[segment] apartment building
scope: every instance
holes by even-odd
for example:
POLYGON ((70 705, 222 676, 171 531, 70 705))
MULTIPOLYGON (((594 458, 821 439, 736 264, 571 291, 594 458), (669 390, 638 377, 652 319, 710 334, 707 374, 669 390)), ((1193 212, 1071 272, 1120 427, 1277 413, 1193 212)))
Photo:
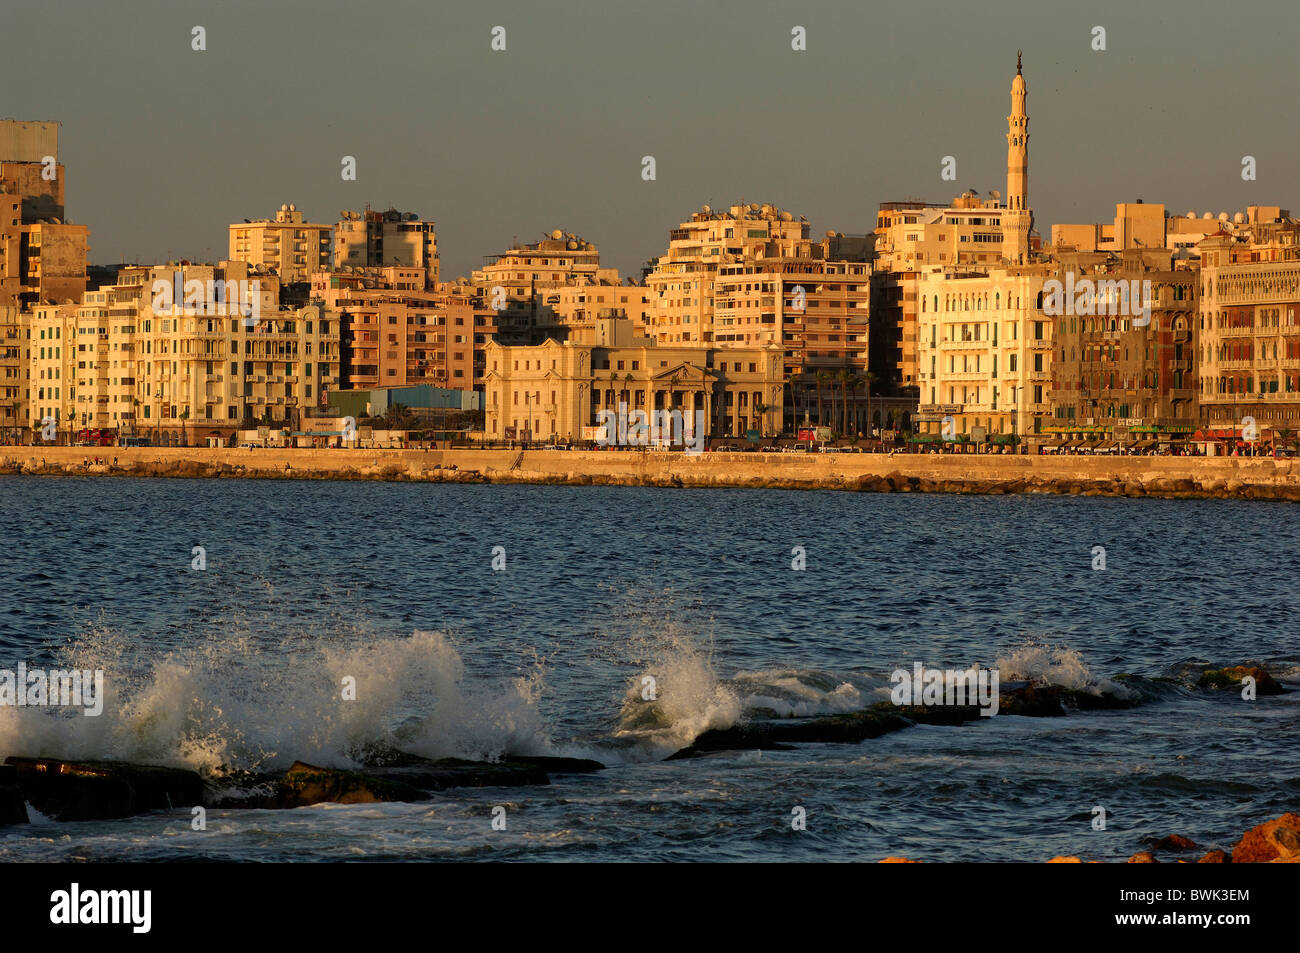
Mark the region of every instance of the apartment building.
POLYGON ((935 269, 922 274, 917 281, 919 334, 918 339, 918 382, 921 398, 915 418, 918 431, 938 438, 944 435, 945 418, 951 418, 950 435, 978 441, 997 436, 1033 437, 1049 427, 1053 323, 1042 311, 1042 289, 1054 270, 1042 264, 976 270, 935 269))
POLYGON ((451 389, 470 390, 482 386, 483 352, 492 332, 493 313, 477 306, 473 295, 362 288, 337 296, 334 301, 342 320, 345 361, 343 373, 344 386, 350 390, 429 384, 451 389))
POLYGON ((333 226, 306 222, 302 213, 291 203, 283 204, 272 219, 246 220, 242 223, 229 225, 229 260, 273 269, 283 284, 309 282, 312 273, 330 269, 333 226))
MULTIPOLYGON (((227 436, 240 426, 261 420, 291 427, 327 403, 328 391, 338 387, 340 323, 338 315, 318 307, 279 309, 277 277, 234 261, 215 266, 178 264, 123 268, 117 284, 86 292, 75 318, 75 384, 70 384, 75 426, 115 430, 124 435, 147 436, 161 443, 194 442, 211 433, 227 436), (245 296, 226 295, 222 282, 249 291, 245 296)), ((69 393, 59 384, 60 400, 69 393)), ((51 309, 45 309, 48 321, 54 320, 51 309)), ((37 400, 30 417, 36 421, 37 400)))
POLYGON ((401 212, 391 208, 382 212, 367 209, 363 212, 344 211, 334 230, 334 268, 386 268, 395 266, 420 270, 424 276, 420 290, 436 290, 439 280, 439 258, 435 222, 422 220, 417 213, 401 212))
POLYGON ((1099 440, 1150 441, 1189 436, 1198 427, 1197 340, 1197 293, 1199 282, 1194 262, 1176 261, 1171 249, 1134 247, 1122 253, 1065 253, 1060 256, 1054 277, 1071 296, 1045 308, 1052 313, 1054 350, 1051 431, 1063 434, 1085 434, 1099 440))
POLYGON ((1237 236, 1224 231, 1206 238, 1198 245, 1201 261, 1197 327, 1199 351, 1199 399, 1202 418, 1209 428, 1226 436, 1265 440, 1300 432, 1300 224, 1280 209, 1277 221, 1258 220, 1237 236))
POLYGON ((30 314, 20 310, 17 305, 0 303, 0 443, 11 444, 21 442, 29 416, 26 410, 29 393, 30 314))
POLYGON ((536 343, 545 333, 538 331, 539 323, 545 323, 542 315, 544 299, 557 289, 567 286, 616 285, 620 282, 617 269, 601 267, 599 251, 595 245, 573 234, 555 228, 543 240, 533 243, 515 243, 503 253, 486 256, 482 267, 475 270, 466 285, 455 289, 459 293, 471 293, 480 298, 485 306, 495 312, 496 337, 503 343, 521 345, 536 343))
POLYGON ((537 342, 547 337, 587 344, 594 343, 597 318, 624 317, 630 321, 636 334, 647 334, 651 312, 650 293, 644 286, 603 282, 578 283, 549 288, 539 294, 536 324, 537 342))
MULTIPOLYGON (((652 337, 661 345, 679 344, 712 346, 715 341, 715 302, 718 295, 717 282, 721 269, 765 257, 798 257, 800 245, 810 238, 807 221, 795 221, 791 213, 767 204, 732 205, 727 211, 715 211, 707 204, 671 232, 667 253, 648 265, 644 279, 654 308, 651 324, 652 337)), ((735 343, 735 312, 725 315, 729 323, 722 325, 730 343, 735 343)))
POLYGON ((59 442, 69 442, 67 434, 76 428, 77 420, 76 400, 77 371, 76 354, 78 304, 38 305, 31 313, 28 323, 29 333, 27 385, 30 414, 28 425, 33 430, 41 430, 48 422, 53 424, 59 442))

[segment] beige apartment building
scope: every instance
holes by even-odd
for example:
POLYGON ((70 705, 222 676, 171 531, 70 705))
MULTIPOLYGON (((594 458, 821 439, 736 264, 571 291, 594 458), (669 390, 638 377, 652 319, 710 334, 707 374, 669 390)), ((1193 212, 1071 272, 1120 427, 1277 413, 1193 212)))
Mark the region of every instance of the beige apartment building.
POLYGON ((1239 236, 1221 232, 1202 241, 1198 324, 1199 344, 1199 395, 1202 417, 1210 429, 1223 435, 1268 440, 1280 434, 1285 440, 1300 430, 1300 224, 1280 209, 1277 221, 1261 221, 1239 236))
POLYGON ((117 284, 87 292, 75 312, 75 328, 68 338, 68 309, 45 307, 32 316, 36 350, 32 370, 47 376, 37 379, 27 425, 36 428, 57 400, 62 421, 72 418, 74 428, 111 429, 123 436, 147 436, 164 443, 195 442, 214 432, 226 437, 242 423, 265 421, 292 427, 325 402, 325 393, 338 387, 340 317, 319 307, 279 310, 277 278, 229 261, 219 266, 177 265, 124 268, 117 284), (218 282, 247 282, 250 315, 244 313, 245 301, 221 300, 218 282))
POLYGON ((19 309, 17 305, 0 303, 0 443, 11 444, 21 442, 28 419, 27 406, 29 387, 30 314, 19 309))
POLYGON ((649 291, 645 287, 603 281, 569 284, 548 289, 540 294, 536 330, 540 337, 550 337, 582 344, 594 344, 597 318, 624 317, 630 321, 636 334, 643 335, 647 333, 651 311, 649 291))
POLYGON ((484 265, 473 272, 471 278, 463 289, 479 297, 485 306, 495 312, 496 336, 504 343, 520 345, 534 343, 544 300, 553 290, 569 285, 617 285, 619 281, 618 269, 601 267, 598 247, 578 236, 555 229, 543 240, 533 243, 515 243, 503 253, 484 257, 484 265))
POLYGON ((439 259, 435 223, 421 219, 417 213, 403 213, 391 208, 383 212, 373 211, 368 208, 363 212, 344 211, 334 230, 334 269, 380 268, 397 267, 419 269, 423 276, 422 290, 436 290, 439 280, 439 259))
POLYGON ((1048 265, 991 268, 986 273, 949 268, 929 270, 917 281, 919 333, 918 351, 920 402, 915 419, 919 432, 942 437, 944 417, 952 417, 952 434, 974 440, 993 435, 1031 436, 1044 433, 1050 422, 1052 320, 1042 313, 1042 288, 1053 272, 1048 265))
POLYGON ((629 319, 598 318, 594 345, 549 339, 536 346, 516 347, 490 342, 487 347, 485 435, 491 440, 522 439, 544 442, 581 441, 598 422, 598 412, 679 411, 692 422, 694 411, 702 412, 707 436, 742 436, 752 429, 767 435, 778 432, 782 415, 781 351, 777 346, 714 348, 655 344, 650 338, 636 335, 629 319))
MULTIPOLYGON (((733 205, 726 212, 716 212, 707 204, 671 232, 668 252, 649 265, 644 279, 654 308, 650 331, 659 345, 684 344, 712 346, 715 340, 715 304, 719 272, 726 267, 765 257, 796 257, 801 242, 808 241, 808 223, 770 205, 733 205)), ((732 336, 727 343, 734 343, 734 313, 724 332, 732 336)))
POLYGON ((29 425, 34 431, 43 428, 47 421, 54 423, 59 443, 69 442, 68 433, 76 427, 78 417, 76 408, 77 368, 76 352, 78 304, 38 305, 31 313, 29 320, 30 336, 28 366, 28 387, 30 411, 29 425))
POLYGON ((274 269, 282 284, 310 281, 311 273, 328 270, 331 264, 332 226, 308 223, 294 204, 283 204, 272 219, 259 219, 229 226, 229 260, 274 269))

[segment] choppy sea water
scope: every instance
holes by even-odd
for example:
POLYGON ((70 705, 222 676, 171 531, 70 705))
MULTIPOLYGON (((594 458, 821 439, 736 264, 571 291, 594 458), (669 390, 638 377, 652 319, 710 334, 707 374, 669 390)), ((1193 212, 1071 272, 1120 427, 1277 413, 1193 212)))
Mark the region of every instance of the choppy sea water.
POLYGON ((382 740, 427 757, 547 753, 597 758, 610 766, 598 774, 554 777, 549 787, 445 791, 426 803, 311 807, 288 811, 209 811, 207 831, 192 831, 188 809, 115 821, 0 828, 0 860, 876 860, 893 854, 934 861, 1128 857, 1149 837, 1178 832, 1206 845, 1228 846, 1244 829, 1300 803, 1300 692, 1252 701, 1192 687, 1200 667, 1255 662, 1300 690, 1300 627, 1295 618, 1300 508, 1280 503, 719 490, 305 482, 7 478, 0 482, 0 668, 68 662, 105 670, 110 696, 99 719, 0 707, 0 754, 117 758, 198 768, 274 770, 297 760, 348 766, 359 746, 382 740), (1156 680, 1161 689, 1136 708, 1040 720, 1002 715, 960 727, 916 727, 857 743, 664 760, 702 731, 773 713, 800 717, 854 710, 888 697, 889 672, 919 661, 937 667, 997 666, 1004 680, 1032 677, 1092 690, 1125 673, 1156 680), (357 701, 339 700, 345 676, 357 679, 357 701), (655 678, 657 704, 642 702, 645 676, 655 678), (192 570, 193 546, 205 548, 206 570, 192 570), (1106 547, 1106 570, 1093 570, 1095 545, 1106 547), (506 830, 492 829, 495 806, 506 807, 506 830), (791 828, 793 808, 805 809, 806 831, 791 828), (804 547, 806 569, 792 570, 793 548, 804 547), (1106 831, 1092 829, 1096 806, 1106 809, 1106 831), (504 547, 505 570, 493 571, 493 547, 504 547))

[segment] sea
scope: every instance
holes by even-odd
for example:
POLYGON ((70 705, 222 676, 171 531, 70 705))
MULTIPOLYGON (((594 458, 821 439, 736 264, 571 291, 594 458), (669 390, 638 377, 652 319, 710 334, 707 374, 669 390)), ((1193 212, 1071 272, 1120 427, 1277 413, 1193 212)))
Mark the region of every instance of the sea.
POLYGON ((1060 855, 1122 860, 1168 833, 1229 848, 1244 830, 1300 804, 1300 625, 1296 611, 1300 506, 1256 501, 896 494, 808 491, 10 476, 0 480, 0 669, 73 666, 105 671, 104 713, 0 706, 0 755, 109 759, 189 767, 216 779, 234 771, 275 772, 295 762, 354 768, 378 745, 432 758, 500 759, 525 754, 595 758, 607 767, 530 787, 442 790, 426 802, 311 806, 292 810, 208 810, 201 831, 187 807, 113 821, 57 822, 28 807, 32 824, 0 827, 0 861, 875 861, 892 855, 927 861, 1037 861, 1060 855), (868 741, 671 758, 704 732, 757 720, 849 713, 890 698, 892 672, 925 667, 997 669, 1003 682, 1026 680, 1130 698, 1132 707, 1043 718, 998 715, 958 726, 913 726, 868 741), (1291 693, 1254 698, 1196 685, 1204 668, 1259 664, 1291 693))

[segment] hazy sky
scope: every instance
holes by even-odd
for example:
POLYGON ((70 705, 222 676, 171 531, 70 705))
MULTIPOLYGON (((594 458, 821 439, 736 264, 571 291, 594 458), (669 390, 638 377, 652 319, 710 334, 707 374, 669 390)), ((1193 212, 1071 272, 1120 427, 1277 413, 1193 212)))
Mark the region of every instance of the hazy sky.
POLYGON ((69 220, 91 227, 91 262, 221 258, 230 222, 267 216, 292 201, 313 221, 334 223, 340 210, 392 206, 436 220, 444 277, 466 274, 485 256, 558 227, 597 243, 604 261, 631 275, 666 247, 669 229, 705 203, 770 202, 808 217, 814 231, 869 232, 879 202, 914 197, 943 202, 965 189, 1005 190, 1006 122, 1016 49, 1023 48, 1030 117, 1030 200, 1044 238, 1053 222, 1111 220, 1116 201, 1165 202, 1173 212, 1237 211, 1252 203, 1299 209, 1294 182, 1300 155, 1300 129, 1291 116, 1300 7, 1296 0, 1048 3, 1032 0, 876 3, 862 0, 672 0, 665 2, 522 0, 452 3, 411 0, 280 2, 273 0, 54 0, 8 5, 0 25, 0 69, 7 117, 60 120, 69 220), (940 181, 944 155, 957 157, 957 182, 940 181), (357 156, 357 181, 340 179, 342 156, 357 156), (1242 156, 1257 157, 1258 181, 1241 180, 1242 156), (192 26, 207 28, 207 52, 191 51, 192 26), (807 52, 790 50, 794 25, 807 28, 807 52), (657 181, 641 180, 643 155, 656 156, 657 181), (506 52, 489 49, 495 25, 506 27, 506 52), (1091 50, 1093 26, 1106 27, 1107 51, 1091 50))

